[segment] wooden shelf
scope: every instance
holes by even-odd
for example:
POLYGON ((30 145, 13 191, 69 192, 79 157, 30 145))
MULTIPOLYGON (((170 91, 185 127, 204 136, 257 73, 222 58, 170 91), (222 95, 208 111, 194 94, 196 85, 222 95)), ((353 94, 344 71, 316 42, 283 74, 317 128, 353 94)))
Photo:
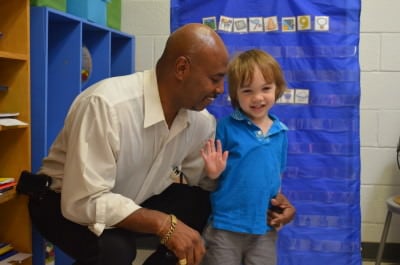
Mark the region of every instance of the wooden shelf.
MULTIPOLYGON (((30 0, 0 0, 0 81, 0 113, 19 113, 18 120, 23 121, 29 125, 20 125, 10 126, 0 125, 0 177, 14 177, 17 182, 22 170, 31 170, 31 161, 30 100, 30 32, 29 28, 30 18, 30 0)), ((11 244, 14 249, 22 253, 32 253, 32 243, 31 223, 28 212, 26 196, 18 195, 14 188, 0 195, 0 242, 6 242, 11 244)), ((33 259, 29 258, 20 263, 24 265, 31 265, 33 259)))
POLYGON ((25 54, 10 52, 0 51, 0 58, 2 59, 6 59, 15 60, 24 61, 28 60, 29 56, 25 54))
POLYGON ((9 130, 24 129, 29 127, 29 125, 22 125, 8 126, 4 126, 0 125, 0 132, 3 131, 9 130))
POLYGON ((0 204, 4 203, 14 198, 15 198, 16 194, 16 192, 14 188, 13 190, 11 190, 7 191, 2 194, 0 194, 0 204))

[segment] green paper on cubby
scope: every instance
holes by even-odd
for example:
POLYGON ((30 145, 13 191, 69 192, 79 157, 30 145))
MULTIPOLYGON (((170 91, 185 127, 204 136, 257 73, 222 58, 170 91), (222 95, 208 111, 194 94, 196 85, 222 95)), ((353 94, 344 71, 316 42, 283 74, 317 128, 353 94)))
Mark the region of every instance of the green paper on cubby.
POLYGON ((30 4, 34 6, 45 6, 53 8, 61 11, 66 12, 67 3, 66 5, 67 0, 30 0, 30 4))
POLYGON ((121 26, 121 0, 112 0, 107 3, 107 26, 108 26, 115 29, 120 30, 121 26))

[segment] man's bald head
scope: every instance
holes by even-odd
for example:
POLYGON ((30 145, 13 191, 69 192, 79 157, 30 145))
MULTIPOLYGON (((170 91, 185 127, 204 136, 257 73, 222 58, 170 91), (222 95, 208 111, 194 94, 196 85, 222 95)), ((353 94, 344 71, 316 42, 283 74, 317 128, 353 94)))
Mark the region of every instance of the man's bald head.
POLYGON ((184 25, 171 34, 166 43, 164 51, 157 63, 156 68, 156 75, 159 92, 165 116, 168 124, 170 124, 177 114, 180 109, 202 110, 214 100, 218 94, 223 93, 224 87, 224 77, 226 73, 229 57, 227 50, 222 40, 216 32, 207 25, 193 23, 184 25))
POLYGON ((191 23, 183 26, 172 33, 168 39, 163 53, 159 61, 165 61, 162 63, 172 63, 177 57, 182 56, 189 56, 193 58, 200 56, 203 56, 209 53, 227 53, 226 48, 222 40, 214 30, 209 27, 209 26, 197 23, 191 23))

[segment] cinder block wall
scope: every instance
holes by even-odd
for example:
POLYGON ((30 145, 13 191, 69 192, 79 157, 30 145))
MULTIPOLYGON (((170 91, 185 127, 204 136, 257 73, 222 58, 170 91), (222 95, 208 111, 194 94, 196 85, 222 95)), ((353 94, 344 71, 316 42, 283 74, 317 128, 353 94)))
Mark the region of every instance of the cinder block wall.
MULTIPOLYGON (((395 153, 396 145, 400 135, 400 26, 396 18, 396 11, 400 6, 400 1, 394 0, 377 1, 373 0, 362 0, 361 23, 360 62, 362 71, 361 76, 361 161, 362 164, 361 181, 362 233, 362 241, 367 242, 379 242, 386 213, 385 199, 394 194, 400 194, 400 173, 396 166, 395 153)), ((400 216, 394 216, 388 238, 388 242, 400 243, 400 216)))
MULTIPOLYGON (((361 24, 360 61, 362 71, 361 76, 361 118, 361 161, 362 165, 361 180, 362 234, 362 242, 379 242, 386 211, 385 201, 390 195, 400 193, 400 172, 397 168, 395 157, 395 148, 400 135, 400 24, 398 20, 398 10, 400 10, 400 1, 396 0, 379 1, 375 0, 362 0, 361 24)), ((137 40, 136 53, 136 70, 148 69, 154 66, 161 53, 170 30, 170 0, 122 0, 122 30, 135 35, 137 40)), ((400 216, 394 216, 391 227, 388 242, 400 243, 400 216)))

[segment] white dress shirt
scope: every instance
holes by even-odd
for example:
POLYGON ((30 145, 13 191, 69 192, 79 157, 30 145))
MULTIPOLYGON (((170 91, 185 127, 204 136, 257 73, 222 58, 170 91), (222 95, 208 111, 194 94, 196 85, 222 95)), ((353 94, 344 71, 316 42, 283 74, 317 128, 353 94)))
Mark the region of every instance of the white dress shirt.
POLYGON ((181 109, 169 130, 165 120, 159 96, 155 72, 151 70, 130 75, 110 78, 95 84, 81 93, 74 101, 65 120, 64 126, 51 147, 48 155, 44 160, 40 172, 53 177, 52 190, 61 191, 61 204, 63 215, 70 220, 88 226, 95 234, 100 235, 105 228, 109 228, 121 221, 133 212, 140 208, 139 204, 153 195, 160 193, 173 182, 170 176, 173 168, 177 166, 188 176, 188 185, 199 185, 206 189, 212 188, 213 183, 206 178, 203 171, 204 164, 199 151, 207 139, 215 135, 215 118, 205 110, 200 112, 181 109))

